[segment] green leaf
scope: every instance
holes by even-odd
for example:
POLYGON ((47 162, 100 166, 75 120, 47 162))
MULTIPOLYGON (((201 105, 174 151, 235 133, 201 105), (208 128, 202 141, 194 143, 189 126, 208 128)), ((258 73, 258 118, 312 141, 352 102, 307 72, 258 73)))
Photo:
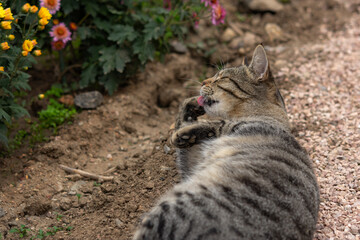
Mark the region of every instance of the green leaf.
POLYGON ((84 40, 90 37, 91 35, 91 29, 88 27, 78 27, 77 32, 80 37, 81 40, 84 40))
POLYGON ((114 26, 107 40, 116 41, 118 45, 119 44, 123 43, 126 39, 130 41, 133 41, 138 35, 137 33, 132 26, 126 25, 118 25, 114 26))
POLYGON ((61 3, 61 7, 65 14, 66 15, 77 9, 79 9, 79 4, 77 0, 62 0, 61 3))
POLYGON ((6 113, 4 109, 0 109, 0 120, 3 119, 7 122, 10 123, 11 121, 11 117, 7 112, 6 113))
POLYGON ((109 33, 111 32, 111 26, 108 21, 104 21, 98 18, 95 18, 94 21, 95 24, 98 29, 103 30, 109 33))
POLYGON ((152 21, 146 24, 144 29, 143 32, 145 35, 144 39, 147 41, 154 39, 158 39, 160 37, 164 34, 165 29, 164 25, 158 23, 154 21, 152 21))
POLYGON ((101 7, 95 2, 97 1, 86 1, 86 4, 85 9, 87 13, 88 13, 95 18, 97 16, 98 12, 98 9, 101 7))
POLYGON ((126 63, 131 61, 131 60, 128 55, 127 50, 123 50, 117 49, 113 46, 111 46, 100 51, 101 55, 102 54, 99 60, 103 68, 104 75, 109 73, 115 69, 119 72, 122 73, 125 67, 126 63))
POLYGON ((130 62, 131 60, 128 55, 128 52, 125 50, 117 50, 115 54, 115 58, 116 70, 121 73, 122 73, 125 67, 126 63, 130 62))
POLYGON ((154 60, 155 48, 151 41, 144 41, 144 39, 140 38, 133 44, 133 52, 138 55, 138 57, 142 64, 146 64, 144 63, 148 60, 154 60))
POLYGON ((115 46, 110 46, 112 47, 105 48, 100 51, 101 56, 99 59, 100 62, 103 68, 104 75, 109 73, 113 70, 115 69, 115 57, 114 53, 116 50, 115 46))
POLYGON ((94 83, 96 79, 96 65, 95 63, 91 64, 85 63, 82 68, 83 70, 81 74, 81 78, 79 83, 81 88, 87 87, 90 83, 94 83))
POLYGON ((30 116, 26 109, 25 109, 19 105, 17 104, 13 104, 8 107, 12 110, 12 116, 16 118, 19 118, 26 115, 30 117, 30 116))

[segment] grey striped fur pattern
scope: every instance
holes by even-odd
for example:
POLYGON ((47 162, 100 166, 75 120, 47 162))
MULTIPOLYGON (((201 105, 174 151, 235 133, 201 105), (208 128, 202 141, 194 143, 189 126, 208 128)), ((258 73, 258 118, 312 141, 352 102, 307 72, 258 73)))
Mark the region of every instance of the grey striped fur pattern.
POLYGON ((134 236, 134 240, 193 240, 204 239, 208 240, 257 239, 312 239, 317 220, 319 201, 319 192, 316 178, 311 163, 306 152, 292 136, 284 107, 284 103, 271 75, 265 51, 262 46, 257 46, 250 66, 244 65, 235 69, 225 69, 204 82, 198 104, 195 98, 186 99, 180 109, 171 141, 178 149, 177 163, 182 176, 182 181, 160 199, 158 203, 144 218, 134 236), (211 119, 198 121, 199 116, 206 113, 211 119), (230 104, 236 104, 235 109, 230 104))

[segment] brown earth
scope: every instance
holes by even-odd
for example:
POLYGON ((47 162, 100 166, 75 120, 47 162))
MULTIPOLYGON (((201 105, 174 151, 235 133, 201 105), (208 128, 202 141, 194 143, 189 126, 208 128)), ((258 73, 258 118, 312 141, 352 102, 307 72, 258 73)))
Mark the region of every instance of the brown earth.
MULTIPOLYGON (((288 62, 294 61, 301 54, 302 46, 306 44, 318 43, 327 40, 327 32, 340 31, 351 15, 359 14, 356 3, 345 7, 336 1, 328 0, 315 1, 311 0, 293 1, 285 6, 284 10, 276 14, 242 13, 247 18, 242 22, 235 16, 242 8, 232 5, 232 1, 225 1, 225 6, 228 12, 228 25, 237 32, 240 37, 245 35, 249 36, 245 46, 240 43, 232 48, 230 43, 222 41, 226 27, 217 29, 204 23, 190 36, 188 42, 191 50, 183 55, 173 53, 168 55, 163 63, 154 62, 149 64, 144 71, 133 78, 128 86, 120 90, 113 97, 105 97, 104 104, 95 110, 84 111, 77 115, 72 125, 64 125, 57 136, 52 137, 48 143, 40 144, 33 150, 18 151, 11 156, 0 161, 0 233, 7 239, 19 239, 18 235, 9 232, 10 228, 23 224, 30 229, 29 235, 34 236, 40 229, 47 231, 49 227, 73 227, 70 231, 61 230, 47 239, 131 239, 134 227, 143 213, 149 210, 159 196, 172 186, 179 180, 174 161, 174 150, 167 142, 169 127, 175 119, 179 103, 185 98, 197 94, 200 79, 211 76, 217 70, 214 66, 226 62, 228 66, 240 65, 243 56, 249 55, 256 44, 261 42, 266 46, 274 74, 281 68, 287 67, 288 62), (97 174, 104 174, 115 177, 113 182, 98 182, 74 175, 69 175, 59 168, 59 163, 97 174), (285 32, 279 40, 270 39, 264 30, 266 23, 275 23, 285 32), (208 56, 207 52, 214 48, 218 51, 208 56)), ((291 99, 291 93, 301 82, 301 77, 295 74, 283 74, 277 77, 279 84, 285 91, 284 98, 291 99)), ((294 125, 297 131, 319 127, 310 124, 294 125)), ((320 227, 316 239, 327 239, 327 235, 320 231, 322 223, 318 223, 320 227)), ((294 112, 290 111, 291 120, 294 112)), ((310 59, 312 53, 307 51, 310 59)))

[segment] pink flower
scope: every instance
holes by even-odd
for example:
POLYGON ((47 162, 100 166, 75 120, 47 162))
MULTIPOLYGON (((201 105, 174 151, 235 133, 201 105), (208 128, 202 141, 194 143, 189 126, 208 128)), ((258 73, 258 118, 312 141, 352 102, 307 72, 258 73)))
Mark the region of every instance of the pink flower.
POLYGON ((210 5, 210 6, 217 5, 218 4, 218 0, 201 0, 201 2, 205 4, 206 7, 210 5))
POLYGON ((163 0, 163 7, 168 10, 171 10, 171 0, 163 0))
POLYGON ((71 34, 70 30, 66 27, 64 23, 59 23, 58 25, 54 25, 52 28, 51 32, 49 33, 52 38, 53 36, 53 39, 55 42, 59 40, 63 41, 65 43, 71 40, 71 34))
POLYGON ((49 10, 50 14, 55 14, 60 8, 60 4, 61 0, 40 0, 40 6, 43 7, 47 8, 49 10))
POLYGON ((222 8, 220 4, 215 4, 217 5, 212 5, 212 23, 215 25, 222 23, 223 25, 225 17, 226 16, 226 12, 224 8, 222 8))

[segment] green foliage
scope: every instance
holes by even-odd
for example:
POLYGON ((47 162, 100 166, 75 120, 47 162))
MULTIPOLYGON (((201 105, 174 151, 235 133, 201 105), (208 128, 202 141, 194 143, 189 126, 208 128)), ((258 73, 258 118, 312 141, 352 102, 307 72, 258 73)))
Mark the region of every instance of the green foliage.
POLYGON ((169 39, 177 37, 183 37, 194 20, 193 15, 195 13, 200 14, 204 9, 204 4, 197 0, 181 1, 183 0, 171 0, 172 8, 168 10, 163 7, 163 0, 146 1, 138 0, 126 0, 122 1, 104 0, 100 1, 86 0, 77 1, 69 0, 61 0, 61 12, 56 17, 67 24, 73 22, 78 23, 77 38, 72 41, 77 43, 76 46, 79 60, 83 62, 81 78, 79 85, 82 88, 95 84, 103 85, 106 90, 111 94, 117 89, 120 84, 125 83, 128 76, 136 72, 138 68, 144 66, 147 62, 157 58, 161 59, 164 54, 169 51, 169 39))
POLYGON ((19 238, 24 238, 28 236, 28 232, 31 230, 27 228, 26 227, 25 225, 21 225, 20 228, 11 228, 9 232, 12 233, 17 234, 19 238))
POLYGON ((56 133, 58 127, 66 121, 67 121, 73 118, 73 117, 76 113, 76 109, 74 107, 70 108, 67 108, 62 104, 58 102, 54 99, 50 99, 46 110, 43 110, 38 113, 39 114, 39 118, 40 124, 42 128, 53 128, 56 133))
MULTIPOLYGON (((62 231, 66 231, 68 232, 72 230, 74 228, 71 226, 67 226, 66 228, 62 227, 55 226, 51 227, 48 227, 48 229, 45 233, 45 231, 41 229, 34 235, 29 238, 30 240, 39 239, 47 239, 47 237, 52 236, 54 236, 57 232, 62 231)), ((22 238, 29 237, 29 232, 31 232, 31 229, 28 228, 27 229, 25 225, 21 225, 20 228, 14 228, 10 229, 9 233, 17 234, 18 238, 22 238)), ((0 239, 2 239, 2 236, 0 232, 0 239)))
POLYGON ((3 8, 11 8, 14 19, 18 19, 19 22, 11 21, 11 29, 0 29, 0 43, 7 43, 10 48, 8 49, 0 50, 0 65, 4 70, 0 72, 0 144, 7 146, 8 142, 7 136, 8 134, 8 126, 11 125, 13 119, 16 119, 29 114, 20 104, 18 104, 15 99, 15 92, 30 90, 28 82, 30 75, 22 70, 30 68, 36 61, 30 52, 27 56, 23 56, 21 47, 25 39, 34 39, 37 34, 38 17, 36 13, 21 13, 18 5, 10 3, 17 1, 1 1, 3 8), (14 35, 15 40, 10 40, 9 35, 14 35))

